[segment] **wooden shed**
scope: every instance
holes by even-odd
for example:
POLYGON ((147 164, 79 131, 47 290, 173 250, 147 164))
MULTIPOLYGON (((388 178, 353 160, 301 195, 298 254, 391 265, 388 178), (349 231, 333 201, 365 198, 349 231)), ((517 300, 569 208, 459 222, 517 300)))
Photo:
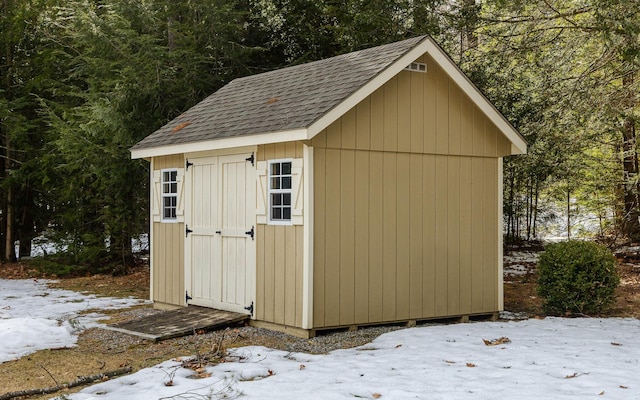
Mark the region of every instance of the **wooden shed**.
POLYGON ((175 308, 191 304, 251 314, 251 323, 308 337, 321 329, 491 314, 502 310, 502 157, 526 152, 525 140, 430 37, 425 36, 234 80, 134 146, 131 155, 151 162, 151 296, 157 308, 175 308))

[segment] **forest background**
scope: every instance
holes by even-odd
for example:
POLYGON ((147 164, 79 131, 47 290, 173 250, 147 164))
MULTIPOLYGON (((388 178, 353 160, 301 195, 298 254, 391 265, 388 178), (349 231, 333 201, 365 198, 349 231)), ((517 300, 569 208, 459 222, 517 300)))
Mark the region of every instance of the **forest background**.
POLYGON ((0 254, 3 261, 16 261, 15 242, 19 240, 19 254, 30 255, 34 237, 58 244, 57 262, 96 272, 132 261, 132 239, 148 231, 148 162, 130 159, 129 147, 234 78, 328 57, 423 34, 430 34, 529 142, 529 155, 504 159, 504 208, 506 244, 547 236, 553 226, 564 236, 590 235, 609 240, 640 240, 640 216, 637 131, 639 113, 640 1, 634 0, 171 0, 0 0, 0 254))

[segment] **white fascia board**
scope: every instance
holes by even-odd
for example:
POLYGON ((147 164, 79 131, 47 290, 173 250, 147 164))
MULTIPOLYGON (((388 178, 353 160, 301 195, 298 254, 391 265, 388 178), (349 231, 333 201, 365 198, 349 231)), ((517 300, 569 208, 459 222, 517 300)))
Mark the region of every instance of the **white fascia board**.
POLYGON ((292 141, 306 140, 308 135, 307 129, 298 129, 296 130, 266 133, 225 138, 196 142, 167 145, 163 146, 131 150, 131 158, 135 159, 186 153, 233 148, 292 141))
POLYGON ((347 112, 358 104, 368 96, 381 87, 427 51, 426 47, 430 39, 426 38, 403 56, 397 60, 370 81, 312 124, 308 129, 308 139, 310 140, 347 112))
POLYGON ((427 51, 440 67, 459 85, 462 90, 485 114, 512 143, 511 150, 511 155, 520 154, 525 154, 527 151, 527 143, 517 131, 484 95, 470 80, 438 45, 430 39, 426 41, 427 51))

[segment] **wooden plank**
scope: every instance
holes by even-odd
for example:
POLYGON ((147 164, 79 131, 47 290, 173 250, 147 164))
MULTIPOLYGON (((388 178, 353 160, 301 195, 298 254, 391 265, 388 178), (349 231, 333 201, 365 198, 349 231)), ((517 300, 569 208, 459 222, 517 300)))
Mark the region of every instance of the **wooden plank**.
POLYGON ((397 150, 400 152, 411 152, 411 75, 418 74, 407 71, 403 71, 398 74, 397 105, 397 121, 398 129, 397 150))
POLYGON ((461 141, 460 154, 465 155, 473 155, 473 104, 470 98, 464 94, 461 95, 461 103, 460 116, 461 120, 460 125, 460 133, 461 141))
POLYGON ((449 152, 449 100, 449 78, 440 67, 435 67, 434 74, 437 76, 436 85, 436 150, 437 154, 448 154, 449 152))
POLYGON ((447 278, 448 296, 447 307, 449 315, 456 315, 460 314, 460 255, 459 250, 461 245, 460 240, 460 170, 459 157, 453 156, 448 156, 448 185, 447 224, 447 241, 448 253, 447 258, 448 264, 447 278))
POLYGON ((425 93, 424 95, 425 86, 424 82, 426 74, 418 73, 409 74, 411 78, 410 87, 410 96, 411 100, 410 109, 411 118, 410 123, 410 141, 410 151, 414 153, 423 153, 424 149, 425 133, 424 125, 425 113, 425 93))
POLYGON ((355 271, 354 314, 354 322, 357 324, 369 322, 369 228, 369 218, 370 210, 369 201, 370 193, 369 170, 369 161, 370 153, 367 151, 356 151, 355 156, 355 219, 354 264, 355 271))
POLYGON ((248 319, 249 315, 196 306, 189 306, 148 316, 131 321, 105 326, 108 329, 158 341, 189 335, 192 335, 194 331, 219 329, 248 319))
POLYGON ((437 129, 436 124, 437 120, 436 95, 436 84, 438 76, 437 69, 432 72, 431 70, 435 62, 429 57, 429 61, 428 66, 429 70, 424 79, 424 145, 423 143, 425 153, 432 154, 436 153, 436 133, 437 129))
POLYGON ((338 284, 340 287, 340 325, 354 324, 355 282, 355 257, 354 253, 355 239, 355 151, 351 150, 342 150, 340 156, 340 228, 340 269, 339 274, 340 278, 338 284))
POLYGON ((409 302, 409 318, 421 318, 423 305, 423 248, 425 244, 423 241, 423 168, 422 161, 424 157, 420 154, 411 154, 410 158, 409 179, 409 219, 410 223, 409 232, 409 283, 408 292, 410 297, 409 302))
POLYGON ((378 90, 374 91, 370 97, 371 112, 370 113, 370 125, 371 129, 370 136, 370 149, 376 151, 381 151, 384 147, 384 88, 379 88, 378 90))
POLYGON ((448 309, 447 301, 448 301, 448 206, 448 163, 447 156, 436 156, 436 213, 435 217, 436 229, 435 290, 435 315, 440 316, 447 315, 448 309))
POLYGON ((459 248, 460 254, 460 314, 469 314, 472 312, 471 303, 472 282, 471 281, 472 268, 471 267, 473 262, 472 258, 471 249, 473 239, 471 229, 472 202, 474 198, 471 190, 472 178, 472 163, 470 157, 460 157, 460 244, 459 248))
POLYGON ((304 231, 304 226, 295 226, 296 234, 296 262, 295 301, 296 308, 295 315, 295 327, 302 327, 303 311, 303 284, 304 286, 303 277, 303 253, 304 231))
POLYGON ((274 152, 273 156, 275 159, 279 159, 287 157, 286 148, 286 147, 285 143, 276 143, 272 146, 274 146, 274 152))
POLYGON ((448 109, 449 121, 449 150, 448 154, 452 154, 459 155, 461 151, 461 90, 455 83, 451 82, 449 86, 449 105, 448 109))
POLYGON ((472 282, 472 313, 483 312, 483 288, 484 284, 483 277, 484 251, 484 240, 483 235, 485 234, 484 223, 484 169, 482 158, 474 157, 472 160, 472 184, 471 188, 473 201, 472 204, 472 219, 471 223, 472 237, 471 249, 472 253, 472 274, 471 278, 472 282))
POLYGON ((265 234, 263 238, 265 249, 264 255, 265 259, 265 286, 264 307, 265 311, 264 318, 266 321, 275 322, 275 281, 276 277, 275 272, 275 226, 271 225, 265 225, 265 234))
POLYGON ((383 220, 383 195, 384 191, 383 182, 383 153, 379 152, 371 152, 369 166, 369 181, 370 185, 369 196, 369 282, 368 294, 369 321, 382 321, 383 313, 382 299, 383 287, 383 245, 384 241, 383 232, 384 227, 383 220))
POLYGON ((397 156, 397 163, 396 182, 397 186, 396 195, 396 213, 397 217, 396 230, 397 234, 396 239, 396 311, 395 320, 409 319, 410 297, 410 187, 410 154, 406 153, 399 153, 397 156))
POLYGON ((256 289, 255 312, 256 319, 261 320, 265 320, 265 304, 266 306, 265 297, 265 249, 265 225, 259 223, 256 227, 256 238, 259 238, 256 242, 256 289))
POLYGON ((341 148, 346 149, 355 149, 356 145, 356 110, 357 109, 353 108, 348 111, 342 116, 342 127, 341 148))
POLYGON ((436 315, 435 311, 436 259, 436 156, 432 155, 427 155, 423 157, 423 214, 422 218, 423 236, 424 243, 423 248, 423 277, 422 284, 423 296, 422 313, 424 317, 432 317, 436 315))
POLYGON ((324 130, 317 134, 312 140, 312 146, 320 148, 325 148, 327 145, 327 129, 324 129, 324 130))
POLYGON ((370 150, 371 130, 371 96, 366 98, 356 106, 356 148, 360 150, 370 150))
POLYGON ((338 149, 341 147, 342 137, 342 118, 340 118, 327 127, 327 148, 338 149))
POLYGON ((473 155, 478 156, 486 156, 486 144, 485 125, 485 121, 486 117, 478 107, 474 105, 473 110, 473 155))
POLYGON ((383 87, 384 91, 384 151, 398 151, 398 80, 396 76, 387 82, 383 87))
POLYGON ((384 153, 383 154, 383 267, 383 321, 392 321, 396 319, 397 292, 396 288, 397 274, 397 184, 397 153, 384 153))
POLYGON ((285 226, 274 226, 274 287, 274 323, 285 324, 285 277, 286 273, 285 264, 286 260, 285 243, 285 226))
POLYGON ((313 327, 321 327, 325 326, 325 272, 326 264, 325 260, 326 236, 326 231, 325 227, 326 223, 326 182, 325 178, 326 172, 326 150, 322 148, 314 148, 314 244, 313 285, 313 327))
POLYGON ((297 280, 296 257, 296 226, 284 226, 285 240, 285 272, 284 281, 285 285, 284 292, 284 324, 291 326, 295 326, 296 320, 296 284, 297 280))
POLYGON ((340 151, 338 150, 327 149, 326 154, 326 182, 330 186, 330 190, 326 190, 325 194, 326 202, 326 211, 325 218, 326 222, 325 245, 325 326, 335 326, 339 324, 340 302, 340 286, 339 282, 340 276, 340 200, 341 196, 339 183, 341 174, 340 151))
POLYGON ((487 118, 486 121, 486 127, 485 129, 487 137, 487 143, 486 152, 487 150, 486 156, 491 157, 497 157, 498 153, 498 143, 497 136, 499 135, 497 127, 487 118))

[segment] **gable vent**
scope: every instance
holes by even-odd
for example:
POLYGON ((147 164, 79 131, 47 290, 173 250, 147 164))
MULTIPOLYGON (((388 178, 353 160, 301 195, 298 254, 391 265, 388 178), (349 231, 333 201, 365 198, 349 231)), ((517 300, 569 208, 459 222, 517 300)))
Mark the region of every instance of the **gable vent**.
POLYGON ((410 71, 426 73, 427 69, 427 67, 425 63, 421 63, 413 62, 404 69, 410 71))

